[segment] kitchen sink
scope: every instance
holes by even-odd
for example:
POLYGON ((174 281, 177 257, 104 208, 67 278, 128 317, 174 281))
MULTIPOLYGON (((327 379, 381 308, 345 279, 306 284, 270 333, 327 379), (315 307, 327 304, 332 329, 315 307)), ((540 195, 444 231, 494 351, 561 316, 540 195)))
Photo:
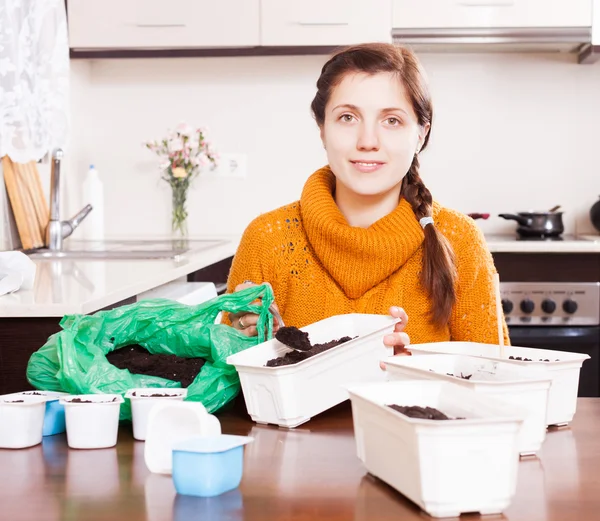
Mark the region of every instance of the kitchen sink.
POLYGON ((173 259, 190 253, 194 253, 221 245, 226 241, 218 240, 203 240, 181 239, 179 240, 118 240, 96 241, 69 240, 64 243, 63 249, 58 251, 45 249, 45 248, 27 251, 28 256, 33 259, 42 260, 70 259, 113 260, 142 259, 173 259))

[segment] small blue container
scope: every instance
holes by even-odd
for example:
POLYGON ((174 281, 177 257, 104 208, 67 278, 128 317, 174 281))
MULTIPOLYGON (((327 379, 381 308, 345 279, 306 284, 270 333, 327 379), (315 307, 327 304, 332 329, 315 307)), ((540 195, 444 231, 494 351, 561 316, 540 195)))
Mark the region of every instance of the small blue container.
POLYGON ((59 403, 59 399, 57 398, 54 400, 46 402, 46 408, 43 429, 43 436, 50 436, 66 432, 65 413, 64 406, 59 403))
POLYGON ((244 445, 254 440, 250 437, 229 435, 220 435, 208 437, 195 438, 173 445, 173 468, 172 472, 175 488, 178 494, 202 497, 213 497, 234 489, 239 486, 243 472, 243 455, 244 445))

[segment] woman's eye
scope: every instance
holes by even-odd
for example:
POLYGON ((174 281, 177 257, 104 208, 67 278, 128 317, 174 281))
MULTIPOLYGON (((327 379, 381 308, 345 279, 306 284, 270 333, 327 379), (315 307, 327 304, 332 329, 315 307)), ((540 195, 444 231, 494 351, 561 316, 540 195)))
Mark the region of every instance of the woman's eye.
POLYGON ((400 125, 400 123, 401 123, 399 119, 395 117, 391 117, 386 120, 389 125, 394 126, 400 125))
POLYGON ((353 118, 354 119, 352 115, 348 114, 344 114, 339 118, 343 121, 346 122, 352 122, 353 118))

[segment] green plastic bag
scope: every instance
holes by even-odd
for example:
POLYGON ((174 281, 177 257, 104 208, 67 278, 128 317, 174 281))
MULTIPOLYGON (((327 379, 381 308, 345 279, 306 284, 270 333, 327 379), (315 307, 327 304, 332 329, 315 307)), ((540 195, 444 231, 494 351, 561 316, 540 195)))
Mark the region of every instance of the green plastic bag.
MULTIPOLYGON (((42 390, 64 391, 72 394, 109 393, 124 394, 129 388, 158 387, 181 387, 180 383, 158 377, 132 374, 126 369, 119 369, 108 362, 106 355, 112 351, 131 344, 139 344, 153 354, 170 354, 182 357, 200 357, 207 361, 188 389, 187 400, 202 402, 209 412, 215 412, 236 397, 240 389, 239 377, 234 367, 225 362, 228 356, 272 338, 273 318, 268 308, 274 300, 271 286, 266 283, 234 293, 222 295, 200 305, 190 306, 166 299, 152 299, 89 315, 65 315, 59 324, 63 330, 51 336, 45 344, 30 357, 27 368, 27 380, 36 388, 42 390), (257 337, 247 337, 228 325, 214 323, 220 311, 233 312, 247 311, 259 314, 257 337)), ((130 403, 127 399, 121 408, 121 419, 131 419, 130 403)))

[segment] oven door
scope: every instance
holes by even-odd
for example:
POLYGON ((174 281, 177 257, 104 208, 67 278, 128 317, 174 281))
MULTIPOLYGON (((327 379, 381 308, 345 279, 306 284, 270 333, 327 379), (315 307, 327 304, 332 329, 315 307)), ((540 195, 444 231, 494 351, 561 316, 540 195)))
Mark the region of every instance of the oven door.
POLYGON ((578 397, 600 397, 600 326, 576 327, 559 327, 549 326, 545 327, 509 326, 509 334, 512 345, 516 346, 546 349, 587 354, 591 358, 583 363, 580 375, 578 397))

